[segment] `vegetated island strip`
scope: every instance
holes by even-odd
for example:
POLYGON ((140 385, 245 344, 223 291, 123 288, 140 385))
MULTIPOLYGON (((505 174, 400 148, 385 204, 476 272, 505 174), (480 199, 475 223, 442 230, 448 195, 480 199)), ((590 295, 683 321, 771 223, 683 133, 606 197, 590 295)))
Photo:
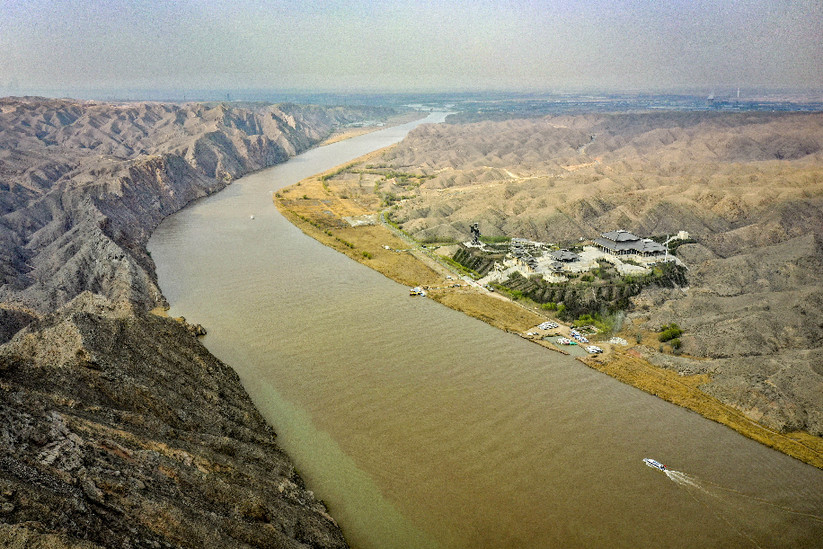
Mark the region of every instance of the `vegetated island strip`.
MULTIPOLYGON (((278 210, 307 235, 404 285, 424 287, 429 297, 450 308, 460 311, 510 333, 515 333, 548 349, 569 354, 542 338, 546 335, 568 336, 572 328, 562 324, 547 334, 535 327, 548 320, 557 321, 547 310, 533 308, 486 289, 460 276, 458 266, 413 239, 386 219, 383 211, 388 201, 378 191, 380 181, 389 178, 414 179, 415 174, 400 174, 372 164, 388 147, 280 190, 272 197, 278 210)), ((588 366, 633 386, 727 426, 752 439, 819 468, 823 468, 823 438, 803 432, 781 433, 767 428, 750 419, 742 412, 701 391, 699 387, 710 379, 706 374, 686 376, 654 365, 646 359, 651 349, 659 345, 659 334, 633 326, 623 328, 621 334, 637 344, 625 347, 598 341, 604 353, 576 358, 588 366)))

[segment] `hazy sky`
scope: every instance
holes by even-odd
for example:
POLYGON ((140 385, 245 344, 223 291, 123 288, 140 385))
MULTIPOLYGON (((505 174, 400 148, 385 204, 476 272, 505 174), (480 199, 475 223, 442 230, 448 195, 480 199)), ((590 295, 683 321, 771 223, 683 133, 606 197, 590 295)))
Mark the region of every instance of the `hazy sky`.
POLYGON ((333 0, 235 0, 227 3, 209 0, 99 0, 0 0, 0 87, 13 83, 19 88, 239 88, 424 91, 442 89, 556 90, 590 88, 621 90, 742 87, 823 89, 823 0, 533 0, 395 0, 383 1, 333 0))

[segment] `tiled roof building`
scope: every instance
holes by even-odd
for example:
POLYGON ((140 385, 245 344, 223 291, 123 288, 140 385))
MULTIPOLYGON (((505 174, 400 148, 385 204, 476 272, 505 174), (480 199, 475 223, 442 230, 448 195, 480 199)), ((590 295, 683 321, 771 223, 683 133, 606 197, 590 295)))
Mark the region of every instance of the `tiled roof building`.
POLYGON ((557 250, 551 252, 552 258, 557 261, 568 262, 573 262, 579 259, 579 255, 567 250, 557 250))
POLYGON ((642 239, 634 234, 624 230, 617 230, 604 233, 599 237, 594 240, 594 244, 603 251, 615 255, 628 255, 635 254, 645 256, 652 256, 665 254, 666 250, 665 246, 649 239, 642 239))

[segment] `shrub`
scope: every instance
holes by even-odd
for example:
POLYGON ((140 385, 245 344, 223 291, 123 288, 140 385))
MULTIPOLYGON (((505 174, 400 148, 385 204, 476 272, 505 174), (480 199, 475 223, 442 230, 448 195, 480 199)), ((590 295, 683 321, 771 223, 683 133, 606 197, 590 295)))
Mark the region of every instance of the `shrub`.
POLYGON ((574 327, 592 326, 598 331, 604 333, 612 333, 617 322, 619 322, 618 315, 612 314, 593 313, 593 314, 586 313, 580 315, 573 323, 574 327))
POLYGON ((578 318, 573 324, 577 327, 588 325, 591 325, 600 320, 597 319, 590 314, 581 314, 578 318))
POLYGON ((672 324, 663 326, 658 336, 658 340, 661 342, 669 341, 679 337, 682 333, 682 331, 677 324, 673 323, 672 324))
POLYGON ((591 274, 605 281, 610 281, 616 277, 617 273, 611 265, 602 261, 599 266, 591 271, 591 274))

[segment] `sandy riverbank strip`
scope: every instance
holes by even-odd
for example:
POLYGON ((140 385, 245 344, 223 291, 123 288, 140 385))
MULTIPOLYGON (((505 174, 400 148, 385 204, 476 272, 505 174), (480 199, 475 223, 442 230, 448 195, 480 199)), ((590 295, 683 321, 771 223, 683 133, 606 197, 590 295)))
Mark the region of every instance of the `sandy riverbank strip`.
MULTIPOLYGON (((476 318, 505 331, 518 334, 548 349, 564 352, 542 338, 543 333, 535 328, 543 321, 556 319, 490 292, 458 277, 444 262, 438 260, 435 252, 417 244, 391 226, 381 222, 381 197, 374 191, 379 172, 375 165, 384 150, 379 150, 347 164, 280 190, 273 198, 279 211, 307 235, 404 285, 424 287, 431 299, 476 318), (529 332, 538 332, 541 336, 527 336, 529 332)), ((625 346, 613 345, 596 339, 592 342, 605 350, 604 354, 577 357, 582 363, 626 383, 727 426, 752 439, 817 467, 823 469, 823 439, 804 432, 780 433, 769 429, 748 418, 742 411, 724 404, 700 390, 700 386, 710 379, 705 375, 685 376, 653 365, 646 358, 656 347, 656 333, 643 333, 640 343, 625 346)), ((621 336, 635 342, 636 326, 621 336)), ((561 325, 554 333, 567 335, 570 327, 561 325)))
POLYGON ((355 137, 399 125, 425 118, 430 113, 423 111, 411 111, 388 118, 384 123, 365 126, 347 127, 339 128, 331 133, 327 138, 316 146, 322 146, 327 145, 355 137))

